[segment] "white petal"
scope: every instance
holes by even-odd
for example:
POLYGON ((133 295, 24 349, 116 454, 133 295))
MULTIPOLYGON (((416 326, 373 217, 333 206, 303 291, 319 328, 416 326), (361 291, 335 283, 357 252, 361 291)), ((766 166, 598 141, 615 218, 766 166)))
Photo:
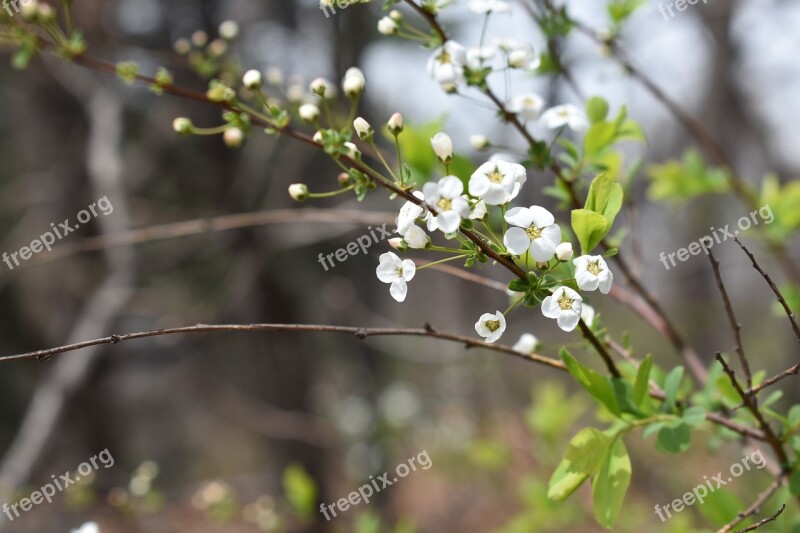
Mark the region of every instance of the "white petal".
POLYGON ((546 262, 553 258, 556 246, 553 242, 542 237, 538 238, 530 243, 530 252, 532 257, 538 262, 546 262))
POLYGON ((522 255, 528 250, 531 244, 531 240, 523 228, 511 227, 505 233, 503 241, 507 249, 514 255, 522 255))
POLYGON ((472 196, 479 197, 483 196, 490 189, 491 183, 487 176, 476 172, 470 179, 468 187, 469 188, 469 192, 472 196))
POLYGON ((466 198, 460 196, 453 199, 451 204, 451 208, 454 212, 458 213, 461 218, 467 218, 469 215, 469 203, 466 198))
POLYGON ((538 343, 538 339, 533 335, 529 333, 525 333, 520 337, 518 341, 514 344, 513 349, 518 352, 526 354, 532 354, 536 350, 538 343))
POLYGON ((391 284, 390 289, 390 293, 393 298, 398 302, 403 302, 407 295, 407 284, 405 280, 399 278, 394 280, 391 284))
POLYGON ((553 295, 546 297, 542 303, 541 308, 542 312, 545 317, 553 319, 557 319, 561 313, 561 309, 558 303, 558 299, 560 295, 559 291, 556 291, 553 295))
POLYGON ((438 187, 436 183, 428 182, 423 185, 423 194, 428 204, 429 205, 435 208, 436 203, 440 197, 438 191, 438 187))
MULTIPOLYGON (((417 226, 412 224, 404 236, 404 238, 410 248, 415 249, 423 249, 427 246, 429 239, 426 233, 422 229, 417 226)), ((405 266, 404 271, 405 273, 405 266)))
POLYGON ((574 330, 577 326, 580 320, 580 315, 572 311, 566 311, 559 314, 557 321, 559 327, 566 332, 570 332, 574 330))
POLYGON ((376 269, 376 273, 378 278, 381 282, 388 283, 392 282, 398 278, 397 271, 397 267, 388 263, 381 263, 376 269))
POLYGON ((508 189, 494 184, 482 196, 486 204, 496 206, 506 203, 506 198, 509 194, 509 190, 512 190, 513 184, 508 189))
POLYGON ((559 287, 567 297, 573 300, 581 302, 584 301, 582 297, 579 293, 572 289, 565 286, 559 287))
POLYGON ((521 207, 517 207, 509 210, 505 215, 505 220, 512 225, 527 229, 533 222, 533 215, 530 209, 521 207))
POLYGON ((613 273, 609 270, 605 270, 600 273, 599 279, 599 286, 601 293, 606 294, 610 292, 613 282, 613 273))
POLYGON ((589 327, 593 324, 595 316, 595 311, 593 307, 587 304, 583 304, 581 312, 581 318, 589 327))
POLYGON ((438 228, 445 233, 452 233, 458 230, 461 222, 461 216, 453 210, 441 213, 436 217, 438 228))
POLYGON ((402 261, 403 278, 406 282, 410 281, 414 278, 416 271, 416 266, 414 262, 407 259, 402 261))
POLYGON ((598 277, 587 271, 582 271, 584 272, 576 273, 576 282, 578 286, 581 290, 588 291, 593 291, 597 289, 599 284, 599 280, 598 277))
POLYGON ((546 227, 542 229, 542 238, 550 242, 556 247, 561 243, 562 235, 560 228, 557 224, 553 224, 546 227))
POLYGON ((538 206, 533 206, 529 209, 532 217, 532 224, 539 228, 544 228, 554 224, 555 220, 553 215, 546 209, 542 207, 538 206))
POLYGON ((460 179, 454 176, 447 176, 439 180, 438 185, 438 191, 442 198, 453 199, 462 194, 463 190, 463 184, 460 179))

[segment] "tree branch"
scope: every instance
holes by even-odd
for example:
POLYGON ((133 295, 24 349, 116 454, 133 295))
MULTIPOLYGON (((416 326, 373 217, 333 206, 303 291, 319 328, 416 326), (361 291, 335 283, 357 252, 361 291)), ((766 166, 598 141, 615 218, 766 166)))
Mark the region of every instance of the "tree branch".
POLYGON ((761 507, 780 487, 788 475, 784 472, 779 478, 774 481, 765 491, 761 493, 751 506, 737 515, 733 520, 718 530, 717 533, 728 533, 736 526, 747 518, 760 512, 761 507))

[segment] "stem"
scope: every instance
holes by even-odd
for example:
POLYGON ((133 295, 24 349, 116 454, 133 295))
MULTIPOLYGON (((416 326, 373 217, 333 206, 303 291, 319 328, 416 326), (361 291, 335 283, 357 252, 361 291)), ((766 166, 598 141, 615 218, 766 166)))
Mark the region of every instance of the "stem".
POLYGON ((417 270, 421 270, 436 265, 451 261, 468 257, 468 254, 463 254, 455 256, 446 258, 436 261, 427 263, 417 268, 417 270))

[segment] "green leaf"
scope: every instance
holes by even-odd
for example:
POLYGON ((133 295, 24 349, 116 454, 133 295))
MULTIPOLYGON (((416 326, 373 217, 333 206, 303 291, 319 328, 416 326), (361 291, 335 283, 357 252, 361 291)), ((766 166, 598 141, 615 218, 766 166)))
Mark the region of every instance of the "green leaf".
POLYGON ((705 421, 707 412, 706 409, 700 406, 694 406, 685 410, 682 416, 683 421, 690 426, 697 427, 705 421))
POLYGON ((657 441, 657 449, 670 453, 680 453, 688 449, 691 439, 691 430, 690 426, 683 422, 679 422, 674 424, 668 424, 659 431, 657 441))
POLYGON ((595 517, 602 526, 608 529, 612 528, 617 518, 630 483, 632 471, 631 462, 622 439, 616 439, 612 446, 608 448, 598 471, 593 480, 593 502, 595 517))
POLYGON ((641 363, 638 369, 635 381, 633 398, 636 405, 641 406, 648 394, 649 390, 649 378, 652 366, 653 358, 652 354, 648 354, 644 360, 641 363))
POLYGON ((294 464, 286 468, 283 473, 283 485, 286 497, 293 510, 301 516, 308 518, 314 516, 316 509, 317 487, 315 481, 307 473, 302 466, 294 464))
POLYGON ((607 174, 600 174, 592 181, 585 205, 585 209, 598 213, 604 216, 608 222, 608 229, 610 230, 618 213, 622 207, 624 194, 622 186, 612 177, 607 174))
POLYGON ((550 479, 547 495, 549 499, 556 501, 562 501, 570 495, 591 475, 597 471, 606 456, 611 440, 596 428, 584 428, 570 442, 563 459, 550 479))
POLYGON ((681 381, 683 377, 684 369, 682 366, 678 366, 670 372, 665 381, 665 385, 664 389, 665 395, 665 400, 661 410, 664 412, 674 412, 676 407, 677 394, 681 381))
POLYGON ((648 193, 653 200, 666 200, 677 202, 688 200, 706 194, 717 194, 727 192, 729 188, 729 181, 726 171, 718 168, 707 167, 701 154, 695 150, 690 150, 685 153, 682 161, 669 161, 661 165, 650 166, 647 173, 651 183, 648 193))
POLYGON ((791 493, 797 496, 800 496, 800 471, 796 471, 789 477, 789 486, 791 493))
POLYGON ((617 402, 615 393, 609 381, 589 368, 582 365, 570 354, 566 348, 561 348, 560 355, 569 372, 587 391, 596 400, 613 414, 617 416, 621 414, 620 408, 617 402))
POLYGON ((589 254, 602 240, 608 232, 610 228, 608 224, 608 220, 602 215, 590 210, 584 209, 577 209, 572 211, 571 218, 572 228, 578 239, 582 249, 582 254, 589 254))

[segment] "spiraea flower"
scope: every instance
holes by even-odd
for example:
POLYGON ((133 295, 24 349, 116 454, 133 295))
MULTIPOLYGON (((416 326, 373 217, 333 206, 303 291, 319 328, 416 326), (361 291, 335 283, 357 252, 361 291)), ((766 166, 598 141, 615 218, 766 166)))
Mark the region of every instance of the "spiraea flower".
POLYGON ((510 11, 510 6, 507 1, 499 0, 471 0, 468 5, 468 10, 476 14, 499 13, 505 13, 510 11))
POLYGON ((443 46, 434 51, 428 61, 427 68, 429 75, 447 91, 455 90, 456 84, 463 80, 464 76, 464 67, 466 63, 466 51, 464 47, 453 40, 445 42, 443 46))
POLYGON ((561 261, 567 261, 572 258, 574 253, 572 243, 568 242, 563 242, 556 247, 555 253, 557 258, 561 261))
POLYGON ((480 134, 470 135, 470 143, 474 150, 482 150, 487 148, 490 146, 490 142, 486 136, 480 134))
POLYGON ((356 67, 351 67, 346 72, 342 82, 342 86, 343 90, 347 96, 354 98, 360 95, 364 92, 366 81, 366 79, 362 71, 356 67))
POLYGON ((484 200, 480 200, 475 203, 469 216, 469 219, 474 220, 481 220, 485 218, 488 212, 485 201, 484 200))
POLYGON ((579 293, 567 287, 562 286, 556 289, 551 296, 546 297, 542 303, 542 312, 545 317, 557 320, 558 326, 563 330, 569 332, 574 330, 577 326, 581 318, 582 306, 582 298, 579 293))
POLYGON ((474 47, 467 50, 466 59, 466 65, 471 69, 478 69, 486 65, 486 63, 494 58, 497 52, 496 48, 492 46, 484 46, 482 47, 474 47))
POLYGON ((570 104, 565 104, 550 108, 542 114, 541 121, 544 126, 550 129, 558 129, 567 126, 574 131, 579 132, 585 130, 588 126, 588 120, 584 112, 575 106, 570 104))
POLYGON ((520 337, 518 341, 514 344, 513 349, 518 352, 528 355, 533 354, 536 350, 539 345, 537 337, 529 333, 525 333, 520 337))
POLYGON ((507 107, 509 111, 518 115, 528 122, 538 118, 545 104, 545 102, 543 98, 533 93, 523 93, 512 98, 507 107))
POLYGON ((299 107, 298 112, 301 119, 309 123, 313 123, 319 118, 320 112, 319 108, 314 104, 304 104, 299 107))
POLYGON ((248 70, 243 76, 243 84, 247 89, 254 90, 258 89, 262 86, 263 82, 263 78, 261 72, 257 70, 248 70))
POLYGON ((300 183, 291 184, 288 189, 290 195, 292 199, 296 201, 301 202, 309 198, 309 191, 307 185, 300 183))
POLYGON ((397 22, 390 17, 386 16, 379 20, 377 27, 378 27, 378 30, 381 34, 389 36, 394 35, 399 31, 399 27, 397 22))
POLYGON ((506 328, 506 321, 504 316, 499 310, 494 314, 488 313, 484 313, 475 324, 475 329, 478 334, 483 337, 486 343, 493 343, 500 339, 506 328))
POLYGON ((582 304, 581 319, 586 325, 590 327, 592 326, 594 321, 595 315, 595 311, 593 307, 585 303, 582 304))
MULTIPOLYGON (((425 210, 424 207, 408 200, 401 208, 398 216, 396 219, 397 233, 404 236, 414 224, 417 219, 422 216, 425 210)), ((424 201, 424 196, 422 192, 414 190, 413 195, 419 199, 424 201)))
POLYGON ((453 157, 453 147, 451 138, 447 134, 440 132, 435 135, 431 140, 431 145, 438 158, 444 163, 449 163, 453 157))
POLYGON ((424 230, 413 223, 403 236, 410 249, 425 249, 430 241, 430 239, 424 230))
POLYGON ((554 223, 554 216, 547 210, 539 206, 532 206, 528 208, 517 207, 508 211, 505 216, 506 221, 513 226, 507 230, 504 236, 504 244, 511 253, 517 255, 522 255, 529 251, 534 260, 541 262, 549 261, 554 255, 556 248, 561 242, 562 235, 559 226, 554 223))
POLYGON ((469 202, 461 196, 463 192, 463 185, 460 179, 454 176, 445 176, 435 183, 431 182, 426 183, 423 188, 424 197, 428 205, 437 211, 437 215, 428 219, 428 230, 433 231, 439 229, 445 233, 452 233, 458 230, 461 220, 469 216, 469 202))
POLYGON ((359 139, 367 141, 371 139, 374 133, 374 131, 369 123, 365 119, 361 117, 357 117, 354 121, 354 128, 359 138, 359 139))
POLYGON ((244 133, 241 129, 236 127, 232 127, 225 130, 223 134, 223 138, 224 142, 228 147, 232 148, 236 148, 241 147, 244 141, 244 133))
POLYGON ((585 255, 572 260, 576 268, 575 276, 578 287, 582 290, 587 291, 593 291, 599 288, 601 293, 606 294, 610 292, 613 282, 613 274, 609 269, 607 264, 602 256, 595 256, 585 255))
POLYGON ((381 255, 379 259, 379 265, 376 269, 376 273, 379 280, 384 283, 390 284, 390 294, 396 301, 401 302, 405 300, 407 293, 407 283, 413 279, 416 271, 416 267, 413 261, 407 259, 402 261, 394 252, 388 252, 381 255))
POLYGON ((394 113, 390 118, 387 124, 388 129, 393 135, 397 135, 403 131, 404 127, 404 116, 400 113, 394 113))
POLYGON ((516 197, 527 178, 524 166, 499 160, 482 164, 472 175, 469 182, 469 191, 471 195, 482 198, 487 205, 502 205, 516 197))
POLYGON ((533 71, 540 67, 541 62, 540 58, 536 53, 534 47, 529 43, 520 43, 515 45, 507 51, 508 57, 508 66, 512 68, 528 71, 533 71))

